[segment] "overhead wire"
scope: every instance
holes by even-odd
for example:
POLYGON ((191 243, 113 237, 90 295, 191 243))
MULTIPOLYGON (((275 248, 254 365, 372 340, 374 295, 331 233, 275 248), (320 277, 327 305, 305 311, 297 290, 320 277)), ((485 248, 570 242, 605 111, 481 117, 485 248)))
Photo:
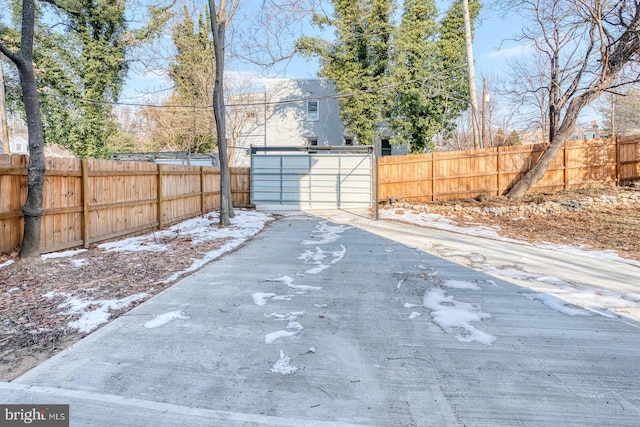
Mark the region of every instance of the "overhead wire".
MULTIPOLYGON (((303 102, 311 100, 334 99, 342 99, 349 98, 364 94, 375 93, 392 89, 413 83, 421 83, 423 88, 426 83, 435 78, 431 76, 423 79, 414 79, 396 83, 383 85, 378 87, 340 94, 317 96, 308 96, 282 100, 267 101, 239 102, 226 103, 224 107, 244 107, 257 106, 280 105, 303 102)), ((39 92, 46 96, 52 96, 67 100, 95 104, 118 106, 170 109, 209 109, 213 108, 213 104, 203 105, 187 105, 183 104, 177 105, 115 101, 101 100, 82 98, 42 91, 39 92)), ((251 95, 251 93, 238 95, 241 96, 251 95)), ((253 92, 253 94, 261 94, 264 92, 253 92)))

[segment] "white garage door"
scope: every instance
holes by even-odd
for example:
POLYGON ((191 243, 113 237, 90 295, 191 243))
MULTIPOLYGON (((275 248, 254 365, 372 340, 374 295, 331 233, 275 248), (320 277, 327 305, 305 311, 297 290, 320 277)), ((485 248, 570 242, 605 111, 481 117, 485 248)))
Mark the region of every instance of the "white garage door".
POLYGON ((324 209, 367 208, 372 206, 373 197, 372 192, 373 156, 370 152, 364 153, 335 154, 321 153, 314 154, 302 153, 275 153, 268 152, 251 154, 251 199, 256 208, 262 210, 303 210, 324 209))

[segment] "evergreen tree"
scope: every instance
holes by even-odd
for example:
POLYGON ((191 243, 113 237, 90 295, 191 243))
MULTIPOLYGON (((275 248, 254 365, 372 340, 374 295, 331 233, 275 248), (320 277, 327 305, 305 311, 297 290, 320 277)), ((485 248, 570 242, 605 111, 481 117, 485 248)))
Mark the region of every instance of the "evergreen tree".
MULTIPOLYGON (((129 48, 155 36, 167 17, 166 9, 159 7, 149 7, 150 25, 131 31, 125 18, 127 2, 123 0, 46 0, 36 3, 34 38, 34 59, 44 127, 45 142, 56 143, 68 148, 80 157, 106 157, 113 151, 109 146, 111 138, 120 139, 118 134, 120 130, 112 111, 111 103, 117 101, 122 89, 128 66, 125 56, 129 48)), ((14 18, 20 15, 20 5, 18 0, 12 0, 14 18)), ((4 29, 9 35, 12 30, 4 29)))
MULTIPOLYGON (((322 63, 320 74, 334 81, 338 94, 346 96, 340 100, 342 118, 348 131, 356 135, 360 143, 373 143, 376 127, 388 119, 398 141, 407 145, 413 153, 433 149, 432 137, 439 132, 449 132, 455 128, 455 120, 468 106, 468 85, 463 11, 461 0, 455 0, 442 21, 437 21, 438 14, 434 0, 405 0, 400 25, 395 29, 390 21, 394 11, 392 0, 365 0, 361 1, 333 0, 334 14, 332 18, 317 15, 313 21, 320 26, 333 26, 336 32, 336 41, 331 43, 315 38, 302 38, 298 44, 299 51, 307 55, 317 55, 322 63)), ((472 21, 478 16, 480 2, 472 0, 470 4, 472 21)))
MULTIPOLYGON (((438 78, 442 85, 444 94, 441 100, 441 105, 444 110, 441 131, 445 135, 456 128, 456 119, 465 111, 469 109, 469 76, 466 58, 465 30, 462 0, 455 0, 447 12, 440 25, 440 35, 438 45, 437 61, 439 65, 438 78)), ((469 9, 472 28, 480 10, 480 4, 478 0, 469 0, 469 9)))
POLYGON ((42 100, 45 123, 45 139, 67 147, 80 157, 105 157, 110 154, 107 144, 108 139, 118 130, 109 102, 116 102, 121 91, 127 69, 125 58, 125 38, 127 26, 125 18, 125 2, 108 0, 57 1, 55 11, 61 21, 65 23, 64 31, 56 33, 41 25, 39 30, 39 47, 37 60, 43 70, 40 81, 42 86, 49 89, 42 100))
POLYGON ((215 78, 215 65, 213 44, 208 13, 199 13, 195 21, 186 4, 172 31, 172 38, 176 51, 175 55, 169 66, 169 77, 174 83, 173 93, 163 105, 167 109, 147 108, 142 112, 153 125, 151 132, 151 143, 149 147, 152 151, 173 150, 180 150, 196 152, 212 152, 216 146, 215 121, 212 110, 204 107, 211 104, 215 78), (182 106, 194 106, 194 108, 182 108, 182 106))
POLYGON ((376 126, 382 121, 385 93, 379 89, 388 83, 388 68, 393 28, 391 22, 392 2, 388 0, 365 0, 361 1, 343 0, 333 0, 335 14, 332 20, 317 15, 314 20, 317 24, 334 26, 337 40, 333 45, 315 38, 302 38, 298 44, 299 50, 308 55, 318 55, 322 62, 321 74, 334 81, 338 94, 349 95, 340 99, 341 117, 348 132, 354 134, 360 144, 373 144, 376 126))
POLYGON ((413 153, 433 149, 432 137, 441 130, 444 110, 441 106, 443 95, 440 85, 441 80, 432 78, 440 71, 436 56, 438 45, 438 35, 437 10, 434 0, 405 0, 401 22, 396 33, 394 47, 393 80, 400 85, 394 92, 390 110, 390 124, 399 142, 408 145, 413 153))
POLYGON ((176 54, 169 68, 169 76, 174 83, 176 95, 185 100, 203 102, 202 106, 210 103, 215 77, 215 63, 208 12, 204 16, 201 12, 198 16, 197 26, 185 4, 181 20, 174 27, 172 33, 172 39, 176 49, 176 54))
POLYGON ((506 145, 511 146, 516 146, 521 145, 521 139, 519 133, 515 130, 513 130, 509 136, 508 140, 506 141, 506 145))

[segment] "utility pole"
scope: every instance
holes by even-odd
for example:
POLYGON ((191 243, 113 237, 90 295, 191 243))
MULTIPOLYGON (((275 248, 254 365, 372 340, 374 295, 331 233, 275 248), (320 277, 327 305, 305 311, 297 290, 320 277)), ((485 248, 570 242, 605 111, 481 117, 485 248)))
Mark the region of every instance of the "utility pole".
POLYGON ((1 137, 2 141, 2 145, 4 154, 10 154, 10 149, 8 127, 5 98, 4 85, 4 76, 2 66, 3 56, 0 52, 0 124, 2 132, 1 137))
POLYGON ((469 83, 473 132, 474 148, 482 148, 482 142, 479 133, 479 126, 477 102, 477 96, 475 80, 474 61, 472 47, 472 40, 470 16, 468 0, 463 0, 466 45, 467 55, 467 59, 469 74, 469 83))
POLYGON ((481 134, 481 140, 484 146, 487 141, 486 134, 486 118, 487 96, 487 89, 486 78, 483 78, 482 100, 481 98, 482 107, 481 134))
POLYGON ((616 94, 612 93, 611 96, 611 127, 610 125, 611 131, 611 136, 615 142, 617 139, 616 133, 615 106, 615 98, 616 94))

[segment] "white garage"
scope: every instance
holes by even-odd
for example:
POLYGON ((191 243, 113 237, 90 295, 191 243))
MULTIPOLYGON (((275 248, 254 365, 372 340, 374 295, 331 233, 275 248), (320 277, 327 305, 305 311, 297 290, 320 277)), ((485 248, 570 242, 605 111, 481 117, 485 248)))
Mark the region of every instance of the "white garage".
POLYGON ((260 148, 252 147, 251 160, 251 200, 257 209, 274 211, 281 210, 357 209, 373 207, 373 148, 366 146, 344 147, 313 147, 297 148, 287 147, 266 147, 260 148))

